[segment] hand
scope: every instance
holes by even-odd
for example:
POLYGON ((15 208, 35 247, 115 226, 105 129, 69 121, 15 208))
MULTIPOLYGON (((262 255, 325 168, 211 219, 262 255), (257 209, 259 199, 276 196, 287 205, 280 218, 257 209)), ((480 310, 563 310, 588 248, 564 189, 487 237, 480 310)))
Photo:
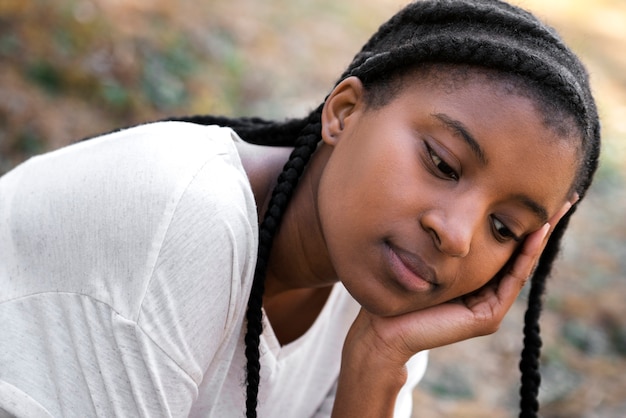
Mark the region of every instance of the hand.
POLYGON ((468 296, 418 311, 394 317, 379 317, 361 309, 349 332, 344 345, 338 390, 332 417, 358 416, 363 417, 392 416, 396 396, 406 379, 405 364, 414 354, 424 350, 442 346, 495 332, 531 274, 555 226, 579 198, 575 194, 544 226, 527 237, 518 253, 512 261, 510 269, 498 280, 492 280, 487 285, 468 296))
MULTIPOLYGON (((561 208, 544 226, 527 237, 521 249, 511 264, 511 268, 500 280, 491 282, 482 288, 468 296, 422 310, 395 317, 385 318, 375 316, 362 309, 354 323, 346 341, 347 345, 361 341, 367 341, 367 345, 372 349, 379 350, 384 358, 397 365, 403 364, 414 354, 420 351, 446 345, 467 339, 495 332, 531 274, 555 226, 579 198, 576 194, 572 199, 564 204, 561 208)), ((344 351, 351 349, 344 346, 344 351)))

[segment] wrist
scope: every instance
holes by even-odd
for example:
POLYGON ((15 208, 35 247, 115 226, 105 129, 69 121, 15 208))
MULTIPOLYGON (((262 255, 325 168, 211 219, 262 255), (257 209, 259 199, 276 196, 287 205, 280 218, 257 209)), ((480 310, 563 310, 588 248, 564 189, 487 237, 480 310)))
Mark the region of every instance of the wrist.
POLYGON ((407 378, 406 368, 398 370, 383 369, 379 370, 366 362, 359 364, 351 362, 348 364, 342 364, 339 377, 337 390, 332 417, 387 418, 393 417, 397 397, 407 378))
POLYGON ((407 377, 406 360, 397 355, 393 355, 386 350, 382 350, 374 345, 370 344, 361 344, 353 346, 349 349, 345 345, 342 355, 342 359, 340 375, 351 376, 364 384, 383 385, 387 387, 400 389, 406 382, 407 377))
POLYGON ((352 351, 349 356, 344 350, 338 383, 338 387, 333 412, 333 417, 357 417, 361 418, 376 417, 393 417, 397 396, 407 380, 408 373, 405 365, 398 365, 383 358, 365 347, 357 353, 352 351))

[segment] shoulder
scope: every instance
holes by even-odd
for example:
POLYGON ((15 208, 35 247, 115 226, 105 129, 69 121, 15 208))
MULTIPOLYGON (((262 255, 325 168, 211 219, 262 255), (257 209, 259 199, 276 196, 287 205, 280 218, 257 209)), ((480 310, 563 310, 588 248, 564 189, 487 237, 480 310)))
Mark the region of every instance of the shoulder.
POLYGON ((256 208, 249 183, 239 160, 231 129, 178 122, 166 122, 138 126, 85 141, 32 159, 0 179, 0 283, 8 279, 3 299, 50 291, 86 294, 112 306, 126 317, 133 317, 156 262, 164 248, 185 249, 183 234, 189 234, 189 243, 198 242, 197 236, 223 236, 222 230, 232 231, 240 242, 246 242, 252 254, 256 231, 256 208))
MULTIPOLYGON (((234 142, 238 137, 231 129, 217 126, 204 126, 181 122, 157 122, 121 130, 76 143, 57 150, 34 157, 19 166, 0 179, 0 189, 5 195, 13 190, 30 190, 40 196, 43 188, 50 194, 57 192, 66 194, 72 191, 80 191, 89 187, 96 187, 100 184, 110 184, 134 186, 138 188, 157 184, 163 191, 178 181, 186 181, 206 163, 216 158, 237 169, 241 166, 234 142)), ((83 194, 78 194, 74 197, 80 198, 83 194)))
POLYGON ((138 313, 138 324, 163 351, 167 353, 198 382, 214 355, 225 342, 236 337, 242 324, 256 261, 258 238, 258 223, 252 190, 237 155, 231 131, 218 128, 220 132, 214 132, 223 140, 211 148, 211 158, 198 166, 184 182, 170 201, 171 208, 166 211, 168 218, 163 222, 154 261, 149 262, 153 267, 138 313))
POLYGON ((61 149, 56 157, 61 160, 69 157, 64 154, 70 154, 73 160, 84 159, 91 163, 91 172, 95 168, 109 169, 108 175, 127 174, 129 178, 139 180, 143 174, 153 172, 165 175, 193 175, 202 166, 215 158, 238 169, 240 162, 234 142, 239 139, 230 128, 215 126, 206 126, 189 123, 172 121, 145 124, 111 133, 61 149))
POLYGON ((231 129, 215 126, 204 126, 181 122, 158 122, 122 130, 77 143, 30 159, 0 179, 0 194, 5 204, 16 204, 21 209, 27 208, 36 210, 44 205, 61 212, 71 201, 72 211, 97 210, 96 214, 109 206, 113 211, 118 204, 127 205, 126 209, 141 207, 143 202, 166 203, 174 199, 179 199, 200 172, 213 171, 214 177, 201 177, 205 182, 210 180, 226 192, 233 186, 244 193, 249 185, 234 142, 240 140, 231 129))

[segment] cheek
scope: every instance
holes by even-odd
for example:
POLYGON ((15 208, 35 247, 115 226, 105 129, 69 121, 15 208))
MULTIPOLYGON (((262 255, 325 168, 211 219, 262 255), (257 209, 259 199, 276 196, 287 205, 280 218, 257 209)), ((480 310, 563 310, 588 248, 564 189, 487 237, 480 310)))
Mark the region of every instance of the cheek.
POLYGON ((489 251, 479 251, 476 255, 464 268, 465 274, 461 273, 457 281, 459 285, 455 292, 457 296, 465 295, 479 289, 491 281, 492 279, 501 277, 509 271, 512 260, 514 261, 519 243, 517 247, 513 247, 508 249, 504 247, 489 251))
MULTIPOLYGON (((345 143, 335 149, 327 162, 321 175, 317 193, 317 208, 321 224, 331 234, 335 228, 351 233, 350 228, 363 227, 374 229, 381 223, 387 222, 389 218, 389 210, 394 207, 393 193, 397 188, 397 162, 391 162, 389 156, 369 144, 365 139, 357 145, 352 145, 345 143)), ((350 141, 357 142, 351 138, 346 138, 346 142, 350 141)))
POLYGON ((345 250, 345 242, 353 242, 355 232, 359 231, 358 224, 360 222, 358 210, 358 192, 349 184, 348 177, 342 167, 334 165, 332 161, 329 161, 320 179, 316 201, 318 217, 324 238, 332 263, 336 265, 337 257, 341 258, 345 250))
POLYGON ((498 279, 510 271, 512 261, 513 261, 518 251, 507 251, 503 256, 498 259, 495 259, 492 265, 489 266, 490 269, 489 272, 490 279, 487 279, 487 282, 494 278, 498 279))
POLYGON ((316 196, 316 207, 321 228, 330 259, 337 273, 341 276, 350 275, 360 259, 377 260, 376 245, 387 232, 397 216, 389 209, 398 206, 391 203, 389 191, 395 189, 387 184, 390 180, 389 167, 381 166, 379 154, 369 153, 367 148, 363 146, 348 155, 344 149, 336 149, 327 162, 320 177, 316 196))

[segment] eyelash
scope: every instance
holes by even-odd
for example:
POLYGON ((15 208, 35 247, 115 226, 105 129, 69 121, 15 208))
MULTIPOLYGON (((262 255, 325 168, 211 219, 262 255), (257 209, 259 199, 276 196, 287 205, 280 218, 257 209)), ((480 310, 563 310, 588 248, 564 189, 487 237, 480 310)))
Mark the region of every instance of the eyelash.
MULTIPOLYGON (((445 178, 455 181, 459 180, 460 177, 456 171, 448 164, 426 143, 425 144, 430 161, 434 168, 445 178)), ((501 221, 493 216, 493 233, 500 242, 505 242, 509 240, 513 240, 517 242, 521 242, 521 238, 514 233, 501 221)))
POLYGON ((426 143, 425 144, 426 148, 431 162, 436 170, 444 177, 451 180, 457 181, 460 177, 456 171, 448 164, 426 143))
POLYGON ((494 233, 499 241, 504 242, 512 239, 517 242, 521 242, 521 238, 514 233, 501 221, 493 216, 493 225, 494 233), (496 225, 498 224, 502 225, 499 227, 496 225))

